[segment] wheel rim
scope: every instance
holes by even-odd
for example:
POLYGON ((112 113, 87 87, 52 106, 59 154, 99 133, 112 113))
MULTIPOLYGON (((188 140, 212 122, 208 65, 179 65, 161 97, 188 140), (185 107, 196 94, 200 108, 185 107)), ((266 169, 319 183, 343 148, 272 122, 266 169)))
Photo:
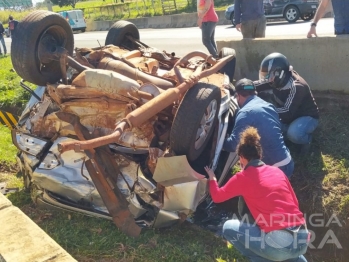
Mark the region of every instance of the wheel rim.
POLYGON ((296 18, 297 14, 297 10, 296 10, 292 8, 290 9, 286 12, 286 16, 288 20, 294 20, 296 18))
POLYGON ((130 40, 129 37, 135 39, 137 39, 136 36, 135 36, 131 33, 127 33, 124 37, 124 38, 121 43, 121 46, 126 47, 124 48, 134 49, 136 48, 133 41, 130 40))
POLYGON ((41 36, 38 42, 37 51, 37 56, 39 64, 40 71, 43 71, 53 63, 59 63, 59 57, 57 57, 58 52, 60 47, 66 49, 67 41, 68 36, 66 32, 62 27, 58 26, 50 26, 41 36))
POLYGON ((210 133, 210 131, 213 126, 217 110, 217 102, 216 100, 212 100, 206 109, 206 110, 200 122, 200 125, 197 131, 195 143, 195 149, 199 149, 203 145, 207 138, 210 133))

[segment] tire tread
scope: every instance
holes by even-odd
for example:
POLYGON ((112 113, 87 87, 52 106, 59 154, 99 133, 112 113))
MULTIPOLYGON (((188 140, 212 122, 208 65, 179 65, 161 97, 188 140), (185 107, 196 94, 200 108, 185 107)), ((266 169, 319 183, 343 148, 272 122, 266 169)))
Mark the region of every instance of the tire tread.
POLYGON ((204 83, 197 83, 195 86, 188 90, 181 102, 172 125, 170 136, 170 145, 172 150, 179 155, 187 155, 188 161, 194 161, 201 153, 209 139, 213 133, 213 127, 210 133, 206 139, 205 143, 201 151, 192 149, 194 147, 197 129, 202 117, 202 113, 206 109, 207 105, 206 101, 211 98, 213 99, 217 99, 217 104, 216 121, 220 105, 221 97, 220 89, 213 85, 204 83))

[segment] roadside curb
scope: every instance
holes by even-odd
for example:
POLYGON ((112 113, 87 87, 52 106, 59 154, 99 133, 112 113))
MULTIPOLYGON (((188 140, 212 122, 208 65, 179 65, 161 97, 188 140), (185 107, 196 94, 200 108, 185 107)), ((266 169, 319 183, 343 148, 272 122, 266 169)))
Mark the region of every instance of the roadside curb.
POLYGON ((12 262, 10 261, 23 262, 33 261, 38 262, 44 262, 48 261, 53 262, 75 262, 77 261, 50 237, 36 224, 30 219, 18 208, 12 205, 12 204, 4 195, 0 193, 0 223, 1 227, 0 234, 0 261, 5 262, 12 262))

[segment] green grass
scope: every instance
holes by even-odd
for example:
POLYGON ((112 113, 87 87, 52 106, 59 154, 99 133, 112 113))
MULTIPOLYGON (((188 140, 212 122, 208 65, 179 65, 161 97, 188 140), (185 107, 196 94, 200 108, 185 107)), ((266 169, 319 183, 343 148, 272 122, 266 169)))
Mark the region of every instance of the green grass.
POLYGON ((187 223, 162 230, 144 229, 140 237, 135 239, 128 237, 121 233, 110 221, 100 220, 75 214, 61 213, 52 212, 52 216, 42 221, 39 221, 39 225, 46 231, 65 249, 79 261, 83 261, 89 259, 108 259, 108 261, 215 261, 216 257, 228 261, 232 261, 234 257, 239 257, 235 250, 227 248, 226 243, 221 239, 217 238, 211 233, 198 228, 194 227, 187 223))
POLYGON ((10 130, 5 126, 0 125, 0 166, 13 166, 16 162, 15 157, 17 152, 17 148, 12 144, 11 133, 10 135, 10 130))
POLYGON ((19 12, 20 11, 8 10, 0 10, 0 21, 2 21, 4 28, 7 28, 8 26, 8 19, 9 15, 12 15, 14 18, 15 19, 19 21, 22 19, 31 12, 34 10, 26 10, 19 12))
MULTIPOLYGON (((52 7, 53 12, 68 11, 68 10, 79 9, 83 10, 85 18, 89 20, 101 21, 105 20, 128 19, 143 17, 148 17, 172 14, 189 13, 196 12, 196 1, 190 0, 184 0, 166 1, 158 0, 126 1, 123 3, 120 1, 117 3, 112 0, 107 0, 103 1, 89 1, 77 2, 75 8, 71 6, 65 6, 61 7, 57 6, 52 7)), ((0 11, 0 21, 2 21, 5 27, 7 27, 8 17, 10 14, 14 16, 14 18, 20 21, 22 19, 29 13, 36 9, 30 9, 32 10, 20 11, 22 12, 11 10, 12 11, 4 10, 0 11)), ((232 0, 217 0, 215 3, 215 10, 224 10, 228 5, 232 4, 232 0)), ((39 9, 47 10, 46 6, 39 9)))
POLYGON ((74 8, 71 6, 66 6, 60 7, 55 5, 52 8, 54 12, 65 11, 69 10, 86 8, 104 6, 114 4, 116 3, 112 0, 106 0, 104 1, 91 1, 77 2, 75 8, 74 8))
MULTIPOLYGON (((9 108, 14 106, 19 107, 27 102, 30 96, 29 92, 25 91, 19 84, 21 79, 12 68, 12 65, 10 55, 5 57, 0 57, 0 108, 5 110, 9 108)), ((32 87, 34 85, 28 85, 32 87)))
POLYGON ((200 261, 204 262, 217 261, 229 261, 233 262, 237 258, 241 261, 245 261, 232 246, 227 244, 222 238, 218 238, 210 232, 202 229, 187 222, 165 229, 142 229, 141 235, 137 238, 131 238, 120 232, 112 222, 107 220, 89 217, 74 213, 40 209, 35 208, 31 203, 27 193, 21 191, 16 193, 12 193, 9 197, 13 204, 18 206, 36 223, 78 261, 106 261, 110 262, 131 261, 137 262, 138 261, 146 262, 159 261, 200 261))

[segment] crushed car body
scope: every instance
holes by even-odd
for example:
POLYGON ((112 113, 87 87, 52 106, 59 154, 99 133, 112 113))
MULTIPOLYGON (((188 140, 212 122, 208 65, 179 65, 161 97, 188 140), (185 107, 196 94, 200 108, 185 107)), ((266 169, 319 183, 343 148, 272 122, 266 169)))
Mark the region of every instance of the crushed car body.
POLYGON ((234 90, 231 83, 235 68, 235 50, 223 47, 218 60, 201 51, 193 51, 180 58, 171 53, 160 51, 141 42, 138 30, 131 22, 118 21, 108 30, 105 46, 94 48, 74 48, 74 39, 68 23, 57 14, 45 11, 35 11, 22 20, 18 27, 20 38, 13 38, 11 56, 14 69, 23 79, 38 86, 19 119, 17 128, 12 131, 12 138, 19 151, 17 160, 24 178, 25 186, 31 190, 31 195, 35 203, 110 219, 125 233, 131 236, 139 236, 142 227, 166 227, 185 220, 196 212, 199 205, 207 206, 210 202, 204 168, 207 164, 215 169, 220 185, 225 182, 231 168, 237 161, 236 154, 222 151, 224 138, 233 125, 232 120, 238 107, 232 94, 234 90))

